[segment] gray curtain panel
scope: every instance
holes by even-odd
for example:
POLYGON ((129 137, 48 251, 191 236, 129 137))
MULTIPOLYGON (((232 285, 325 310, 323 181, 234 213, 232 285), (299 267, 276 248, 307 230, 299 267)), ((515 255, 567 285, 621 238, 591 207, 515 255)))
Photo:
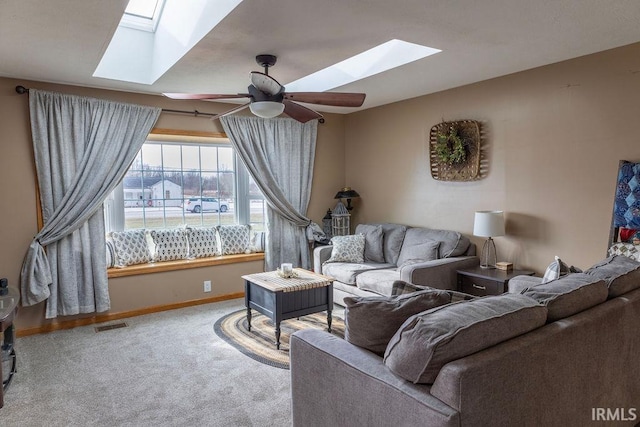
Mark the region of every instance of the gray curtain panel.
POLYGON ((21 274, 21 293, 23 306, 33 305, 46 299, 46 318, 108 310, 110 306, 106 269, 105 234, 102 202, 122 179, 160 114, 161 109, 30 89, 29 96, 32 137, 44 225, 32 242, 23 263, 21 274))
POLYGON ((220 119, 226 133, 241 159, 249 171, 267 200, 268 205, 267 210, 268 236, 265 251, 265 269, 274 270, 284 262, 288 262, 308 270, 311 265, 306 229, 311 222, 306 216, 311 190, 317 132, 317 119, 304 124, 288 118, 265 119, 239 116, 227 116, 220 119))

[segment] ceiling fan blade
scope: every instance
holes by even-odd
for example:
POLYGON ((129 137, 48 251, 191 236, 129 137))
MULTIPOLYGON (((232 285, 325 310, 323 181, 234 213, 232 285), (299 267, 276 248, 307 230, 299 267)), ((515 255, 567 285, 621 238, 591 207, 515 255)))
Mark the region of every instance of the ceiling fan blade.
POLYGON ((324 122, 323 116, 319 113, 315 111, 294 102, 289 100, 283 100, 283 104, 285 105, 284 113, 296 120, 300 122, 305 123, 309 121, 314 119, 318 119, 320 123, 324 122))
POLYGON ((277 81, 272 77, 264 73, 260 72, 252 71, 250 76, 251 82, 256 88, 265 93, 271 95, 275 95, 279 93, 284 90, 283 86, 277 81))
POLYGON ((230 115, 237 112, 247 108, 250 104, 250 102, 245 104, 244 104, 219 114, 212 116, 211 120, 216 120, 224 116, 230 115))
POLYGON ((322 105, 348 107, 361 107, 367 94, 361 93, 329 92, 298 92, 286 93, 285 91, 284 99, 300 102, 322 105))
POLYGON ((249 94, 198 94, 176 93, 163 93, 164 96, 174 99, 185 100, 208 100, 225 99, 244 98, 249 97, 249 94))

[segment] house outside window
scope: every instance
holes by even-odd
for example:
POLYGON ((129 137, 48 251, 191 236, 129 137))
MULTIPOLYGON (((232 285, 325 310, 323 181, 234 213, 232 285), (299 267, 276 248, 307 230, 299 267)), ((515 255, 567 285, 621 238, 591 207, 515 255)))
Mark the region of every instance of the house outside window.
POLYGON ((264 198, 226 138, 216 137, 192 137, 151 134, 134 160, 123 180, 104 203, 105 223, 107 231, 115 231, 143 228, 147 229, 170 228, 184 225, 197 226, 210 226, 232 224, 250 224, 254 231, 265 231, 266 209, 264 198))

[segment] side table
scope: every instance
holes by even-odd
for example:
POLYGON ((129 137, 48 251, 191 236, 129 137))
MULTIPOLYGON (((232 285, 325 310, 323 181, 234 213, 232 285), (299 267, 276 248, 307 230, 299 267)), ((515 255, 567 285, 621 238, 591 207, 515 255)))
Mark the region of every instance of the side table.
POLYGON ((509 280, 518 275, 527 275, 531 276, 535 272, 528 270, 511 270, 507 271, 496 269, 484 269, 479 267, 457 270, 458 291, 476 296, 497 295, 507 292, 509 280))
POLYGON ((18 289, 8 288, 8 294, 0 296, 0 330, 4 335, 0 352, 0 380, 2 380, 2 387, 0 387, 0 409, 4 404, 4 392, 8 387, 16 371, 16 355, 14 347, 14 331, 13 322, 18 309, 19 295, 18 289), (4 380, 2 366, 5 361, 11 361, 11 366, 8 378, 4 380))

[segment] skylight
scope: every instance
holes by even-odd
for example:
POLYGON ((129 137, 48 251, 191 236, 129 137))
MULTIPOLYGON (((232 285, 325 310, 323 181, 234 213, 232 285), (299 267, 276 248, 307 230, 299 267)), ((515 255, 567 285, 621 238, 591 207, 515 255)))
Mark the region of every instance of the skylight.
POLYGON ((131 0, 123 17, 93 76, 136 83, 152 84, 191 49, 243 0, 131 0), (146 22, 147 28, 125 24, 132 18, 146 22), (151 21, 155 21, 153 29, 148 28, 151 21), (153 19, 148 18, 151 12, 153 8, 153 19))
POLYGON ((325 91, 333 89, 415 61, 440 52, 442 50, 394 39, 307 76, 286 85, 287 91, 325 91))
POLYGON ((125 10, 126 14, 137 16, 149 19, 152 19, 159 4, 159 0, 130 0, 125 10))
POLYGON ((164 4, 164 0, 130 0, 121 19, 120 25, 130 28, 146 31, 153 32, 156 30, 162 11, 164 4))

